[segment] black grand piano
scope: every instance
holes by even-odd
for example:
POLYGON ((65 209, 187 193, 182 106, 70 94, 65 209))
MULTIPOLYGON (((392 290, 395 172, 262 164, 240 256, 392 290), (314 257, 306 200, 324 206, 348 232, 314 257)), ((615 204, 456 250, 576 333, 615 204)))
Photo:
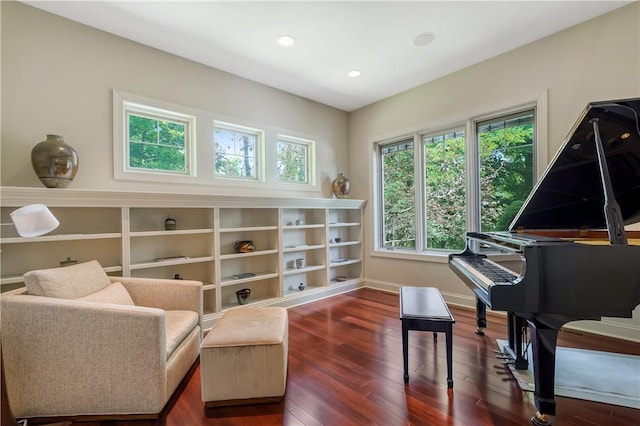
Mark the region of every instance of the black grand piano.
POLYGON ((511 224, 508 232, 468 232, 466 251, 449 256, 449 266, 475 294, 477 301, 477 334, 482 334, 486 323, 486 307, 508 313, 508 345, 501 356, 518 369, 527 369, 526 340, 531 344, 535 389, 534 399, 538 411, 530 420, 535 425, 549 425, 556 409, 554 397, 556 341, 559 329, 568 322, 576 320, 599 320, 603 317, 629 317, 640 302, 640 232, 625 230, 625 225, 640 222, 640 98, 589 103, 559 150, 511 224), (489 259, 498 253, 510 253, 516 260, 517 268, 489 259))

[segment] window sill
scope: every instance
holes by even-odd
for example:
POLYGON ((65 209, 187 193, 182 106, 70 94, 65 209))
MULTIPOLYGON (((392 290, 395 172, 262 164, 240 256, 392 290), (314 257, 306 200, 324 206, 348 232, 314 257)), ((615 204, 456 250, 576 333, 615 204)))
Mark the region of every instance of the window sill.
POLYGON ((448 263, 448 255, 455 252, 434 252, 436 251, 419 253, 414 251, 399 249, 377 249, 372 252, 371 256, 376 257, 394 259, 412 260, 416 261, 436 263, 448 263))

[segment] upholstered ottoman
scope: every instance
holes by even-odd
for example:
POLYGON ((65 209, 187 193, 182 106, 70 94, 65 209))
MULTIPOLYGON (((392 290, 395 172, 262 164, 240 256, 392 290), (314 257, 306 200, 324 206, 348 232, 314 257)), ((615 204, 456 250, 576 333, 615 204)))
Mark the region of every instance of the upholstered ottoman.
POLYGON ((258 307, 229 310, 217 321, 202 342, 200 357, 202 399, 207 407, 276 402, 280 401, 285 393, 287 370, 288 344, 288 317, 286 309, 278 307, 258 307))

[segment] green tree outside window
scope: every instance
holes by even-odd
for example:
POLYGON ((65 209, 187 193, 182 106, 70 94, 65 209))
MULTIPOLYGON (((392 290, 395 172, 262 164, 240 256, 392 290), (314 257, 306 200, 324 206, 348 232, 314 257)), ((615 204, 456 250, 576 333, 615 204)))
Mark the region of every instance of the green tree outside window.
POLYGON ((379 145, 381 170, 382 246, 388 248, 416 249, 417 236, 419 232, 424 245, 420 250, 438 249, 461 250, 466 246, 465 233, 468 229, 467 216, 474 195, 478 196, 481 205, 471 206, 471 212, 480 212, 479 222, 483 232, 507 230, 532 189, 534 182, 534 110, 529 110, 480 122, 476 126, 478 157, 469 160, 466 148, 465 131, 461 129, 422 135, 422 139, 424 182, 416 186, 415 181, 422 171, 415 171, 415 152, 413 138, 379 145), (477 162, 479 174, 470 181, 478 182, 471 188, 467 187, 466 165, 470 161, 477 162), (422 229, 416 229, 416 213, 415 204, 423 202, 422 229))
POLYGON ((308 183, 308 145, 285 141, 278 141, 277 146, 277 153, 278 157, 277 162, 278 179, 280 182, 297 183, 308 183))
POLYGON ((186 125, 180 122, 153 118, 140 115, 128 114, 129 153, 129 167, 134 168, 163 171, 168 172, 185 173, 187 168, 186 155, 186 125))

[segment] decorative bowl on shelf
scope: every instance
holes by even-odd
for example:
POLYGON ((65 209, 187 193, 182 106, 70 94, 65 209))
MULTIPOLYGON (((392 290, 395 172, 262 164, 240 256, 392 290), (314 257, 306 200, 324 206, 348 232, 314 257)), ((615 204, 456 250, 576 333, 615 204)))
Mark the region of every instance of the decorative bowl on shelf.
POLYGON ((250 240, 246 240, 242 241, 236 241, 234 245, 234 248, 237 253, 247 253, 256 251, 256 248, 254 242, 250 240))

